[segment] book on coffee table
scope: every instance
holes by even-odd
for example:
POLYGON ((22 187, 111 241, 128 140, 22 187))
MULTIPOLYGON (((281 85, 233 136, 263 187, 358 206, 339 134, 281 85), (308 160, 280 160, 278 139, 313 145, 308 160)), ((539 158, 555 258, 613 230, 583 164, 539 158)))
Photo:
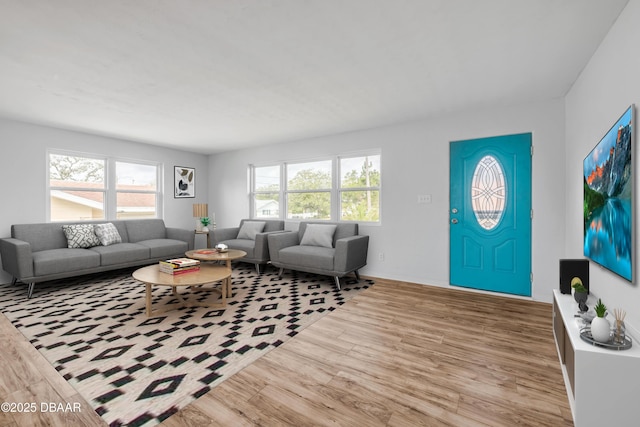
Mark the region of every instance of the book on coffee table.
POLYGON ((166 260, 159 262, 159 271, 170 274, 179 274, 197 271, 200 269, 200 261, 198 260, 187 258, 176 258, 172 259, 166 260))
POLYGON ((204 250, 199 250, 194 253, 205 255, 208 255, 213 254, 218 252, 217 250, 211 249, 202 249, 204 250))

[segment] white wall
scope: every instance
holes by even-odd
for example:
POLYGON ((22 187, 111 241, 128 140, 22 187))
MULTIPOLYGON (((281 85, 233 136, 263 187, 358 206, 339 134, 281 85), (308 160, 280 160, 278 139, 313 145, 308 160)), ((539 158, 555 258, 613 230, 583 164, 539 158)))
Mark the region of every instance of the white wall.
MULTIPOLYGON (((567 258, 583 258, 582 192, 582 161, 585 157, 630 104, 635 104, 636 114, 640 111, 640 56, 636 53, 640 38, 640 0, 631 0, 595 53, 566 98, 566 200, 565 237, 567 258)), ((640 325, 640 290, 637 283, 640 276, 640 266, 634 261, 635 272, 633 284, 592 263, 590 267, 590 288, 610 309, 621 308, 627 311, 627 319, 637 330, 640 325)), ((634 133, 635 165, 635 196, 639 197, 638 186, 640 175, 639 163, 640 155, 638 140, 640 136, 636 128, 634 133)), ((634 217, 635 253, 640 249, 638 227, 640 223, 634 217)), ((636 199, 634 209, 636 218, 639 204, 636 199)))
MULTIPOLYGON (((9 237, 11 224, 47 222, 46 203, 46 153, 48 149, 60 149, 105 155, 126 159, 155 161, 164 164, 164 182, 165 194, 163 210, 166 225, 193 229, 195 222, 192 216, 192 203, 205 203, 209 192, 208 179, 208 156, 127 141, 74 132, 0 119, 0 146, 4 148, 0 154, 0 181, 3 185, 0 213, 0 237, 9 237), (196 198, 173 199, 173 169, 174 165, 196 167, 196 198)), ((0 283, 6 283, 11 280, 11 276, 0 270, 0 283)))
POLYGON ((558 259, 562 258, 564 245, 564 100, 553 102, 459 113, 422 121, 258 148, 242 150, 211 156, 209 169, 211 173, 210 206, 216 211, 217 227, 237 226, 239 220, 249 216, 247 165, 282 161, 311 159, 321 156, 334 155, 375 148, 382 149, 382 221, 380 226, 361 226, 361 233, 371 235, 368 264, 361 274, 383 278, 390 278, 424 284, 449 286, 448 255, 449 141, 527 132, 532 132, 535 151, 533 162, 533 265, 534 279, 532 296, 536 300, 551 301, 552 290, 558 287, 558 259), (432 204, 417 204, 417 195, 432 194, 432 204), (384 261, 377 260, 379 252, 384 252, 384 261))

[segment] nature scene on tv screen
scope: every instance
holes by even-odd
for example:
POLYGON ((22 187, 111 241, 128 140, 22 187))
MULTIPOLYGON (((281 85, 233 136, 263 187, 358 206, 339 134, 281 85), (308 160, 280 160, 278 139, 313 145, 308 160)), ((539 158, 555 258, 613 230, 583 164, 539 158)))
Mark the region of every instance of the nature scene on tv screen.
POLYGON ((584 255, 628 280, 632 281, 632 181, 631 141, 632 137, 632 109, 631 106, 584 160, 584 255))

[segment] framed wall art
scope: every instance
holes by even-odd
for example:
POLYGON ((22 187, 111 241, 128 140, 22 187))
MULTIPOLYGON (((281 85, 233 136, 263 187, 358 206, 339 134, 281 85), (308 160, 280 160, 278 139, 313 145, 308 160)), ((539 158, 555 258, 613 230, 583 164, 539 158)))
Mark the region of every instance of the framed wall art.
POLYGON ((179 166, 174 166, 174 198, 195 198, 195 168, 179 166))

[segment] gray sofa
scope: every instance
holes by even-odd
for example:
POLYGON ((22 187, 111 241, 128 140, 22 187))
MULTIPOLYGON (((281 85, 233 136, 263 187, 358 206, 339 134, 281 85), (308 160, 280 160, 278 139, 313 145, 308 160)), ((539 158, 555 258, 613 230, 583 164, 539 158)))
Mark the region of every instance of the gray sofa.
POLYGON ((237 260, 240 261, 254 264, 258 275, 260 272, 260 266, 269 263, 270 257, 267 236, 272 233, 284 230, 284 220, 242 219, 239 226, 230 228, 216 229, 211 232, 213 246, 221 243, 226 245, 231 249, 243 250, 248 254, 244 257, 237 260), (259 225, 263 223, 263 227, 253 228, 253 230, 246 228, 243 231, 243 226, 259 225))
POLYGON ((86 248, 71 248, 62 226, 79 223, 45 223, 12 225, 10 238, 0 239, 0 253, 3 269, 13 276, 13 285, 18 281, 28 284, 28 297, 31 298, 36 283, 51 280, 141 265, 148 265, 164 259, 184 256, 185 252, 194 248, 195 231, 166 227, 162 219, 138 219, 132 220, 97 221, 83 222, 83 224, 98 224, 113 223, 122 242, 105 245, 100 244, 86 248))
POLYGON ((366 265, 369 236, 358 234, 358 224, 352 223, 301 222, 298 231, 294 231, 271 234, 268 237, 269 249, 272 265, 280 268, 280 277, 286 269, 295 270, 330 276, 334 276, 336 288, 341 290, 340 278, 352 272, 359 281, 358 270, 366 265))

